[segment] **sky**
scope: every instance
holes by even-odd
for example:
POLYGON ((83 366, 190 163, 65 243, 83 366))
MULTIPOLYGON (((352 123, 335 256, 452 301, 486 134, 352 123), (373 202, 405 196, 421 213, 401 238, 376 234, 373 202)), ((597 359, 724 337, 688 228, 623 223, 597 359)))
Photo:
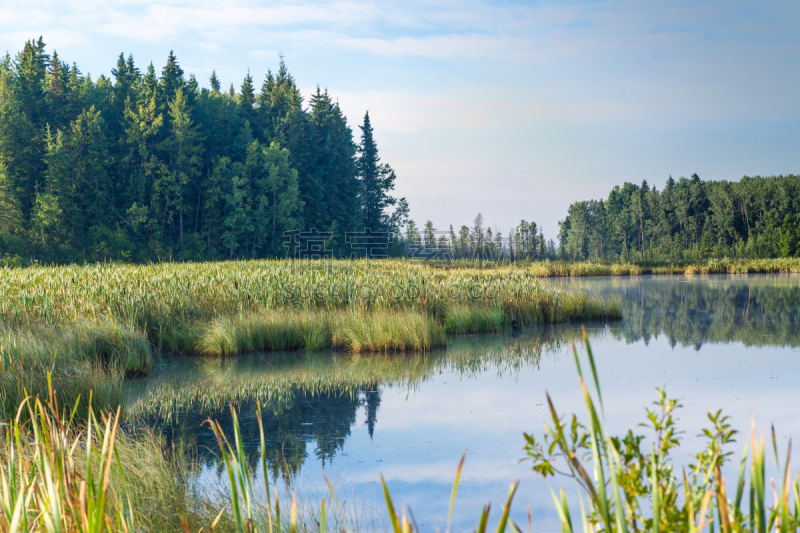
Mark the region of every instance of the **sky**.
POLYGON ((183 69, 206 86, 213 68, 225 86, 240 85, 249 68, 259 87, 268 69, 277 70, 280 53, 305 96, 321 85, 337 99, 355 132, 369 110, 382 160, 397 170, 396 195, 407 198, 418 226, 430 219, 439 230, 471 223, 477 213, 504 234, 522 219, 537 221, 548 238, 554 238, 571 202, 604 197, 613 186, 644 181, 661 189, 668 177, 698 175, 705 180, 739 180, 742 176, 800 174, 800 2, 679 1, 675 0, 526 2, 459 0, 416 0, 315 2, 308 0, 263 2, 207 0, 43 0, 27 2, 0 0, 0 49, 15 55, 28 39, 43 36, 49 51, 95 76, 109 75, 119 53, 132 54, 140 67, 152 61, 159 72, 173 49, 183 69))

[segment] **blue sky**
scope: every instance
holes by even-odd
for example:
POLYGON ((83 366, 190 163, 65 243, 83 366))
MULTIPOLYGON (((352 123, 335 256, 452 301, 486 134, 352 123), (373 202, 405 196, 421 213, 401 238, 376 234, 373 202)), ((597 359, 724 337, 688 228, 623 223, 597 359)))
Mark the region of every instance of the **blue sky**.
POLYGON ((109 73, 119 52, 132 53, 140 67, 152 61, 159 71, 172 49, 187 73, 194 73, 203 85, 214 68, 226 87, 232 82, 238 87, 248 67, 259 85, 268 68, 276 69, 280 52, 306 95, 319 83, 337 97, 354 128, 369 109, 383 159, 398 170, 397 195, 408 197, 415 221, 432 220, 437 229, 470 224, 477 211, 505 234, 521 217, 543 225, 547 237, 554 237, 571 201, 602 197, 617 183, 646 181, 661 188, 669 175, 735 180, 744 175, 800 174, 800 2, 684 2, 680 1, 496 2, 437 0, 311 2, 306 0, 274 2, 183 0, 44 0, 29 3, 0 1, 0 48, 16 54, 26 39, 43 35, 49 49, 95 76, 109 73))

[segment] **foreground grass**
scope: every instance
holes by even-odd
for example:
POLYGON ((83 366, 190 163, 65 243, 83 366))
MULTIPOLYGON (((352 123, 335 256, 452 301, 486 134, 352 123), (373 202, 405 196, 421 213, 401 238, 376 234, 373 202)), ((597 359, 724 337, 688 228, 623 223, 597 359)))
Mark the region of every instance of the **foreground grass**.
MULTIPOLYGON (((19 409, 30 413, 25 424, 18 416, 6 430, 5 449, 0 458, 0 530, 5 532, 84 531, 218 531, 271 533, 304 531, 353 530, 331 486, 331 500, 300 515, 296 499, 282 507, 270 488, 265 431, 260 406, 256 409, 260 461, 253 462, 245 452, 237 410, 231 406, 232 426, 227 430, 210 419, 222 465, 223 491, 218 499, 193 491, 185 481, 191 477, 191 463, 171 458, 149 435, 132 438, 123 434, 119 426, 119 414, 96 417, 91 409, 86 424, 77 424, 58 407, 54 393, 47 402, 28 398, 19 409)), ((720 531, 797 532, 800 525, 800 475, 792 482, 789 455, 781 465, 773 430, 773 447, 781 479, 770 485, 765 476, 766 443, 753 432, 745 443, 736 481, 726 480, 721 472, 736 434, 721 411, 709 413, 710 428, 702 432, 708 444, 679 475, 670 457, 682 444, 675 414, 680 405, 660 390, 655 410, 647 410, 648 425, 655 432, 651 443, 630 431, 623 437, 613 437, 607 431, 598 371, 588 339, 584 334, 590 372, 586 377, 594 392, 586 386, 577 350, 574 354, 589 422, 584 426, 574 414, 569 421, 560 416, 548 395, 551 422, 541 442, 531 435, 524 435, 535 471, 547 477, 561 471, 572 477, 580 493, 580 514, 572 513, 564 490, 552 494, 563 532, 690 531, 720 531), (767 501, 771 487, 775 503, 770 507, 767 501)), ((392 533, 412 533, 418 530, 412 513, 397 509, 388 486, 383 482, 388 528, 392 533)), ((499 511, 498 533, 523 530, 509 516, 517 485, 516 481, 499 511)), ((490 517, 490 505, 475 510, 476 532, 486 533, 490 517)), ((463 457, 455 475, 448 519, 448 532, 464 461, 463 457)))
POLYGON ((800 528, 800 473, 793 481, 791 474, 791 439, 784 464, 779 458, 774 426, 772 430, 772 444, 779 480, 766 480, 764 435, 757 439, 754 421, 750 435, 745 441, 735 484, 723 477, 722 469, 732 453, 729 449, 737 434, 721 410, 708 413, 709 426, 698 436, 706 440, 706 446, 680 474, 670 458, 682 442, 683 432, 678 429, 676 413, 681 406, 676 399, 670 399, 664 389, 659 389, 655 410, 646 408, 647 422, 638 426, 652 429, 652 441, 646 442, 631 429, 623 436, 613 436, 608 433, 596 362, 584 331, 589 367, 585 381, 577 351, 573 348, 582 395, 586 406, 587 425, 581 424, 574 413, 568 420, 558 414, 551 398, 547 396, 551 422, 546 424, 543 440, 526 434, 526 450, 533 461, 533 469, 546 478, 562 472, 572 479, 579 492, 580 512, 574 517, 563 488, 558 495, 551 490, 563 531, 571 533, 580 529, 586 533, 601 531, 622 533, 632 531, 744 532, 797 532, 800 528), (767 502, 770 491, 775 503, 770 508, 767 502), (587 382, 595 389, 590 392, 587 382))
MULTIPOLYGON (((246 455, 236 410, 231 407, 232 428, 227 432, 214 420, 207 420, 217 439, 217 453, 223 465, 220 492, 199 489, 191 483, 200 467, 173 449, 164 449, 153 434, 126 435, 119 423, 119 413, 97 415, 89 408, 87 420, 79 422, 57 403, 57 395, 50 389, 48 399, 28 398, 19 406, 18 415, 6 428, 0 455, 0 530, 5 533, 72 532, 167 532, 208 531, 246 533, 291 533, 309 531, 360 531, 365 526, 371 531, 385 529, 379 524, 367 522, 341 506, 331 485, 331 501, 327 507, 324 498, 319 507, 303 506, 300 511, 296 500, 280 505, 277 490, 273 493, 267 468, 265 434, 259 406, 257 416, 260 439, 260 465, 255 466, 246 455)), ((390 524, 397 522, 391 502, 386 505, 391 511, 390 524)))

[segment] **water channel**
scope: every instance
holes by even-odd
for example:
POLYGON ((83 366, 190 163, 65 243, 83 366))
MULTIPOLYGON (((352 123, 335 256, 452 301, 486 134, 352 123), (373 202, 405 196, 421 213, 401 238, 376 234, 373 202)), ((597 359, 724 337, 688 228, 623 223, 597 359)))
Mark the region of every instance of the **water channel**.
MULTIPOLYGON (((198 483, 206 489, 228 479, 214 451, 218 446, 205 419, 216 418, 227 431, 231 428, 230 402, 239 409, 247 456, 260 472, 258 427, 255 416, 256 400, 262 403, 268 438, 268 471, 282 492, 295 491, 303 502, 315 502, 327 494, 323 470, 336 486, 339 498, 362 517, 362 523, 386 521, 379 476, 383 474, 398 506, 410 506, 422 531, 444 530, 453 478, 462 453, 467 450, 452 531, 473 530, 483 505, 491 500, 495 523, 512 479, 521 480, 511 516, 526 530, 529 505, 535 532, 560 530, 548 487, 562 485, 574 492, 567 480, 543 481, 524 459, 522 431, 539 433, 546 418, 545 391, 550 393, 560 413, 584 412, 571 349, 583 324, 575 323, 503 334, 455 337, 446 348, 427 354, 353 357, 330 352, 261 354, 224 360, 167 360, 156 374, 131 386, 126 403, 129 416, 154 426, 173 442, 195 446, 204 466, 198 483)), ((669 396, 681 399, 680 424, 685 433, 679 461, 700 449, 703 440, 695 437, 707 423, 706 412, 722 408, 731 416, 735 428, 749 430, 752 411, 759 429, 774 424, 783 449, 791 435, 800 436, 800 363, 800 276, 780 275, 583 278, 542 281, 564 290, 582 290, 622 300, 623 320, 586 324, 598 362, 609 431, 618 435, 644 421, 645 409, 656 399, 655 388, 666 386, 669 396)), ((744 440, 740 438, 734 450, 738 458, 744 440)))

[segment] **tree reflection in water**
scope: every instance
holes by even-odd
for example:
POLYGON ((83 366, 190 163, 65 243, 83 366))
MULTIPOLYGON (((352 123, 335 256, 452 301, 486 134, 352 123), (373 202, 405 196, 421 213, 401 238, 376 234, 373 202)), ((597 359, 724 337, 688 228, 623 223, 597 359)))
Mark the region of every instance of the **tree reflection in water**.
MULTIPOLYGON (((137 420, 162 432, 169 445, 196 447, 200 459, 207 467, 217 467, 216 442, 209 426, 202 423, 210 417, 219 421, 226 433, 232 435, 231 404, 239 410, 244 443, 250 467, 255 469, 260 456, 256 402, 261 402, 266 431, 268 465, 273 477, 288 480, 298 473, 310 455, 326 466, 341 452, 357 420, 365 421, 370 439, 379 428, 378 419, 382 391, 392 387, 411 392, 442 371, 466 378, 490 371, 509 375, 538 365, 543 354, 555 353, 579 338, 579 323, 503 334, 453 337, 448 348, 425 354, 351 356, 335 352, 259 354, 227 359, 183 359, 166 362, 162 369, 149 378, 130 383, 124 406, 128 420, 137 420)), ((597 292, 623 301, 623 320, 590 326, 590 337, 608 336, 630 343, 665 335, 672 346, 685 345, 700 350, 703 344, 739 342, 747 346, 800 346, 800 276, 739 276, 604 278, 554 281, 561 286, 597 292)))
POLYGON ((161 370, 147 379, 130 383, 125 402, 127 418, 155 429, 162 434, 167 446, 194 447, 201 462, 208 467, 218 467, 215 439, 209 425, 203 423, 210 418, 217 420, 228 435, 233 432, 230 404, 238 410, 245 451, 251 468, 256 468, 260 457, 256 402, 261 402, 264 419, 268 462, 273 477, 288 480, 299 471, 311 453, 324 465, 341 452, 361 409, 370 439, 376 430, 382 392, 387 386, 412 390, 441 371, 455 371, 464 378, 493 369, 502 374, 537 365, 542 354, 558 349, 577 337, 575 325, 498 335, 488 335, 457 338, 448 348, 425 354, 350 356, 332 352, 259 354, 227 359, 184 359, 167 362, 161 370))

